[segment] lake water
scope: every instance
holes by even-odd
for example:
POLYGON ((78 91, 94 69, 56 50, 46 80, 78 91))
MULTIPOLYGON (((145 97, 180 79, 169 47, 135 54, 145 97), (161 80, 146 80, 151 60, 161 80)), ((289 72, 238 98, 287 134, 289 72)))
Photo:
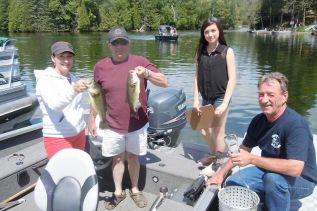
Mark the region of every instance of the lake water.
MULTIPOLYGON (((317 132, 317 37, 306 34, 276 36, 266 35, 253 35, 246 32, 226 32, 225 36, 228 44, 232 47, 235 53, 237 72, 237 83, 233 96, 227 123, 227 133, 235 133, 239 136, 243 136, 252 117, 260 111, 257 101, 257 80, 262 74, 272 71, 279 71, 285 74, 290 80, 289 89, 289 100, 288 105, 304 115, 315 135, 317 132)), ((72 42, 76 52, 76 59, 73 71, 77 76, 84 78, 92 78, 94 64, 103 57, 110 54, 106 46, 106 39, 107 33, 90 33, 74 34, 62 33, 56 34, 46 33, 38 34, 13 34, 9 37, 17 39, 15 43, 19 50, 22 75, 27 84, 29 91, 34 93, 35 81, 33 69, 43 69, 51 64, 50 55, 50 45, 54 42, 60 40, 72 42)), ((145 56, 158 66, 167 77, 169 81, 169 85, 177 88, 181 88, 185 91, 187 98, 187 107, 191 108, 193 100, 193 83, 195 71, 194 55, 199 36, 199 32, 180 32, 180 37, 178 43, 161 42, 155 41, 152 33, 130 33, 131 43, 131 53, 145 56)), ((181 140, 186 141, 202 141, 199 131, 192 131, 188 124, 181 132, 181 140)), ((150 86, 153 90, 158 88, 150 86)))

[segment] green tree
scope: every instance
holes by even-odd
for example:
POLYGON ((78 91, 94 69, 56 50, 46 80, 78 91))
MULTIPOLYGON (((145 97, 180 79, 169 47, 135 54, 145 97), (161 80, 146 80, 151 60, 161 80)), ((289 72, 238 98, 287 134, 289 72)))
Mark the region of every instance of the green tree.
POLYGON ((29 0, 28 3, 29 12, 31 27, 33 32, 37 32, 50 31, 52 30, 52 27, 49 14, 48 8, 49 0, 29 0))
POLYGON ((78 0, 67 0, 65 5, 65 20, 67 21, 67 25, 71 32, 77 29, 77 20, 76 22, 77 14, 77 8, 79 7, 79 3, 78 0))
POLYGON ((7 31, 8 29, 8 5, 9 5, 7 0, 0 0, 0 31, 7 31))
POLYGON ((29 10, 30 10, 28 2, 28 0, 10 0, 9 3, 9 23, 8 27, 10 32, 31 32, 33 31, 31 21, 29 10))
POLYGON ((145 4, 143 8, 143 13, 142 11, 144 21, 147 25, 150 30, 157 30, 159 25, 163 23, 162 18, 163 15, 159 12, 161 12, 160 8, 163 1, 155 0, 152 1, 148 0, 144 0, 145 4))
POLYGON ((106 31, 115 25, 119 25, 123 26, 128 30, 157 30, 158 25, 163 24, 169 24, 175 26, 179 29, 191 30, 199 28, 200 24, 208 17, 213 16, 218 17, 222 22, 225 28, 233 28, 241 23, 260 28, 284 25, 293 19, 300 20, 304 25, 306 21, 306 12, 309 11, 311 21, 311 16, 317 13, 317 0, 223 0, 9 0, 0 0, 0 30, 8 30, 14 32, 21 32, 60 31, 73 31, 77 30, 82 31, 106 31))
POLYGON ((260 12, 262 1, 263 0, 243 0, 245 1, 241 1, 241 3, 239 6, 239 11, 241 15, 241 19, 240 20, 242 25, 248 25, 250 28, 255 29, 256 24, 261 20, 260 12))
POLYGON ((308 9, 312 6, 313 2, 314 1, 308 0, 300 0, 299 3, 299 10, 302 14, 302 22, 304 26, 306 23, 306 13, 308 9))
POLYGON ((134 29, 142 31, 146 30, 148 24, 145 19, 146 15, 145 13, 143 0, 131 0, 129 1, 131 13, 131 27, 134 29))
POLYGON ((84 0, 81 0, 81 3, 77 10, 77 20, 78 30, 81 31, 89 31, 90 27, 90 22, 86 6, 84 0))
POLYGON ((231 27, 232 27, 232 21, 230 17, 231 16, 231 12, 228 1, 222 0, 213 0, 212 3, 212 10, 213 16, 214 16, 220 19, 224 28, 227 29, 231 27))
POLYGON ((69 30, 68 25, 68 23, 65 16, 66 16, 66 13, 64 7, 60 1, 58 0, 50 0, 49 7, 49 15, 52 25, 52 29, 55 31, 65 31, 69 30))
POLYGON ((205 1, 200 1, 190 0, 183 3, 179 3, 176 7, 177 17, 176 24, 177 28, 182 29, 188 29, 186 30, 192 29, 196 29, 200 27, 202 21, 203 21, 209 17, 210 17, 210 4, 205 1))
POLYGON ((99 5, 100 0, 88 0, 90 1, 85 1, 87 12, 88 10, 88 15, 90 23, 90 29, 94 29, 92 30, 96 31, 100 23, 99 5))
POLYGON ((124 27, 128 30, 132 29, 131 19, 132 20, 129 1, 127 0, 108 0, 110 1, 104 3, 101 7, 100 12, 101 19, 100 28, 102 30, 108 30, 113 26, 119 25, 124 27))

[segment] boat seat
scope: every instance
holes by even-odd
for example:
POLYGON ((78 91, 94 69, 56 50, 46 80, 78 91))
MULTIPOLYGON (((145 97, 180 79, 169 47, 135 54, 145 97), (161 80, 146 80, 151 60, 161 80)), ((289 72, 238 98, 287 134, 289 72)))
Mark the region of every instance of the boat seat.
POLYGON ((94 211, 97 209, 98 201, 98 182, 94 165, 90 155, 83 151, 78 149, 68 148, 70 149, 64 149, 55 154, 49 161, 42 173, 35 187, 34 194, 34 199, 40 210, 54 211, 58 210, 69 211, 94 211))

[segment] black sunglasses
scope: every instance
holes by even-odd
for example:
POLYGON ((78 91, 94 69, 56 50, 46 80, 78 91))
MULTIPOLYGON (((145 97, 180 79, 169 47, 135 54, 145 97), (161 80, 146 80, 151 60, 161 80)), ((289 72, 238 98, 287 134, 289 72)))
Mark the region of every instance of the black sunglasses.
POLYGON ((111 45, 115 46, 120 45, 127 45, 129 42, 127 40, 121 39, 117 39, 119 40, 116 40, 112 42, 111 41, 111 45))

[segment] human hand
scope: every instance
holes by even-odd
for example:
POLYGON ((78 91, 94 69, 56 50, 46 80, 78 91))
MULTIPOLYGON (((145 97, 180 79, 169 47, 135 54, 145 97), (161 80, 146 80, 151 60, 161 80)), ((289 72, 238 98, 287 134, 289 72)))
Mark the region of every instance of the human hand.
POLYGON ((233 153, 230 155, 231 159, 231 162, 236 166, 244 167, 245 166, 251 163, 251 158, 252 154, 247 151, 241 148, 240 149, 238 153, 233 153))
POLYGON ((89 131, 91 135, 95 137, 96 135, 97 137, 97 129, 95 121, 95 118, 93 114, 90 114, 89 123, 89 131))
POLYGON ((73 89, 77 92, 82 92, 88 89, 89 86, 92 82, 88 80, 84 80, 83 79, 76 81, 73 85, 73 89))
POLYGON ((219 117, 224 113, 225 113, 226 110, 228 106, 228 104, 224 103, 223 103, 215 109, 215 115, 219 117))
POLYGON ((137 66, 135 69, 137 72, 138 77, 143 78, 141 77, 148 79, 150 75, 150 70, 149 70, 142 66, 137 66))
POLYGON ((192 108, 192 109, 198 113, 199 116, 201 114, 200 105, 199 101, 194 101, 192 108))
POLYGON ((89 87, 93 84, 93 80, 91 79, 83 79, 83 83, 88 87, 89 87))
POLYGON ((211 177, 206 181, 206 185, 210 185, 215 184, 217 185, 219 190, 221 189, 221 186, 223 182, 223 175, 221 173, 217 172, 216 174, 211 177))

